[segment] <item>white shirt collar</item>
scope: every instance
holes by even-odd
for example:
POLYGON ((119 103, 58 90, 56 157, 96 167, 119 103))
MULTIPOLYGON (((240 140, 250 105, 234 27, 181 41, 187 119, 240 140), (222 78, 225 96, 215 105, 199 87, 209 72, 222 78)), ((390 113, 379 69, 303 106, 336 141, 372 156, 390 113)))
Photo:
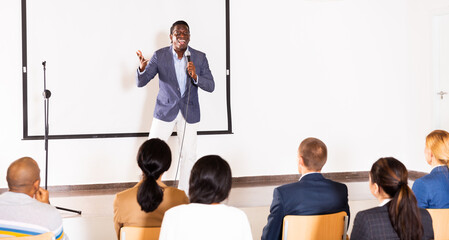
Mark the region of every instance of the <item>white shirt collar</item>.
MULTIPOLYGON (((173 47, 172 45, 171 50, 172 48, 172 53, 173 57, 177 59, 178 57, 177 53, 176 52, 173 47)), ((189 46, 187 46, 187 48, 185 52, 184 53, 183 57, 185 57, 185 53, 188 49, 190 52, 189 46)))
POLYGON ((310 172, 306 173, 300 176, 299 180, 297 181, 299 181, 305 176, 311 174, 320 173, 318 172, 310 172))
POLYGON ((390 199, 384 199, 378 206, 380 207, 385 205, 386 204, 392 200, 390 199))

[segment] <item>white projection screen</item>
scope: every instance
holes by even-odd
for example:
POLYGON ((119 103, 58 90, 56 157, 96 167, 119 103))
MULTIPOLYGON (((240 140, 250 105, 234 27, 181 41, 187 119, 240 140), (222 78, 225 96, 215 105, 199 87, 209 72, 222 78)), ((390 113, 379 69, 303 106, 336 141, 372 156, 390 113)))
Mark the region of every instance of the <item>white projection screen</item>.
POLYGON ((22 0, 23 55, 24 139, 42 138, 44 131, 44 99, 42 95, 44 88, 44 73, 42 61, 46 61, 46 87, 52 94, 49 100, 49 116, 50 138, 87 138, 147 136, 151 124, 158 88, 158 79, 157 75, 147 86, 140 88, 136 87, 135 74, 139 63, 135 50, 141 50, 146 58, 150 58, 157 49, 170 45, 169 29, 176 20, 184 20, 190 25, 191 35, 190 46, 206 53, 216 86, 212 94, 199 89, 201 112, 201 121, 198 134, 223 134, 232 132, 229 94, 229 36, 228 32, 229 2, 222 0, 157 0, 22 0))

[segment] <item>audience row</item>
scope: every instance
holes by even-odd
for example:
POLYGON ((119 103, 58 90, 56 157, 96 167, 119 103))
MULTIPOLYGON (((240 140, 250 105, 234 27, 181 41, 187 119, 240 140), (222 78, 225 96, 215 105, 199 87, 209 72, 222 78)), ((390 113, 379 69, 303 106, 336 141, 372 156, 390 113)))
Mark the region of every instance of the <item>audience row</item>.
MULTIPOLYGON (((120 240, 120 229, 125 226, 150 227, 161 227, 160 239, 237 239, 248 240, 252 239, 251 228, 247 217, 242 210, 222 203, 229 195, 232 183, 231 169, 228 163, 219 156, 211 155, 200 158, 193 167, 190 176, 188 198, 184 191, 165 185, 161 180, 163 174, 170 168, 172 156, 169 146, 161 139, 149 139, 142 144, 137 155, 137 163, 142 171, 142 180, 133 187, 117 194, 113 202, 115 230, 120 240)), ((449 208, 449 133, 442 130, 435 130, 426 137, 425 159, 432 168, 430 174, 416 180, 411 190, 408 184, 408 173, 404 164, 392 157, 380 158, 373 164, 369 173, 369 187, 371 192, 379 201, 379 206, 359 212, 355 217, 352 231, 350 235, 351 239, 433 239, 432 219, 426 208, 449 208)), ((283 218, 287 215, 319 215, 344 211, 350 216, 347 185, 324 178, 321 171, 327 160, 327 146, 318 138, 307 138, 300 143, 298 150, 298 169, 301 176, 299 181, 274 188, 268 219, 262 233, 262 240, 274 240, 281 239, 283 218)), ((0 195, 0 237, 32 235, 50 231, 54 233, 57 239, 68 239, 63 230, 61 218, 56 209, 49 204, 48 192, 40 187, 39 167, 33 159, 26 157, 13 162, 6 173, 9 191, 0 195)))

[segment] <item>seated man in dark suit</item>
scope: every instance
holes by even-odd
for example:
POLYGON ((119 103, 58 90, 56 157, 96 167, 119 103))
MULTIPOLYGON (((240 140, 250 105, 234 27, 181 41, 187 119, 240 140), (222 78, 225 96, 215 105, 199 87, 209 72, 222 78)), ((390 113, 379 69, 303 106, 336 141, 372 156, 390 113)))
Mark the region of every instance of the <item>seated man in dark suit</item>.
POLYGON ((282 233, 283 218, 287 215, 312 215, 329 214, 344 211, 349 215, 348 194, 346 185, 332 181, 323 177, 321 170, 327 159, 327 150, 326 146, 321 140, 314 138, 307 138, 301 142, 298 151, 298 169, 301 176, 298 182, 284 185, 276 188, 273 193, 273 199, 267 224, 263 229, 262 240, 274 240, 281 239, 282 233))

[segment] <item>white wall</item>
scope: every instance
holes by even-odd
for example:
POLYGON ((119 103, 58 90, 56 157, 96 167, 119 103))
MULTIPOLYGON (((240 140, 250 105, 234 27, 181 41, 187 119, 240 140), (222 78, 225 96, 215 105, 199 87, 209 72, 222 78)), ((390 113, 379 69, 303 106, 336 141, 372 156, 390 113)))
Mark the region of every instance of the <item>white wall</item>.
MULTIPOLYGON (((303 137, 314 136, 320 138, 328 145, 329 158, 324 172, 365 171, 381 156, 394 156, 403 161, 410 170, 429 171, 423 159, 424 136, 432 129, 431 62, 430 15, 439 9, 447 8, 449 1, 365 0, 320 1, 302 0, 252 1, 231 1, 231 91, 234 135, 199 136, 198 155, 219 154, 230 162, 235 176, 279 175, 296 173, 296 148, 303 137)), ((44 167, 45 154, 42 141, 22 141, 22 101, 20 0, 2 0, 0 4, 0 90, 1 121, 0 128, 0 187, 6 187, 5 179, 6 169, 10 162, 24 155, 33 156, 44 167)), ((50 140, 49 186, 137 181, 139 172, 134 160, 137 150, 145 138, 50 140)), ((175 171, 170 171, 165 178, 172 179, 175 171)), ((174 147, 175 138, 169 142, 174 147)))
POLYGON ((407 166, 411 169, 422 171, 428 171, 429 167, 425 165, 423 166, 421 161, 425 142, 425 136, 434 129, 434 126, 437 121, 432 118, 436 116, 434 106, 434 101, 438 99, 435 89, 432 73, 432 17, 443 14, 449 14, 449 0, 420 1, 414 0, 412 1, 407 1, 408 22, 407 27, 407 43, 408 47, 406 85, 407 97, 407 142, 409 163, 407 166))

